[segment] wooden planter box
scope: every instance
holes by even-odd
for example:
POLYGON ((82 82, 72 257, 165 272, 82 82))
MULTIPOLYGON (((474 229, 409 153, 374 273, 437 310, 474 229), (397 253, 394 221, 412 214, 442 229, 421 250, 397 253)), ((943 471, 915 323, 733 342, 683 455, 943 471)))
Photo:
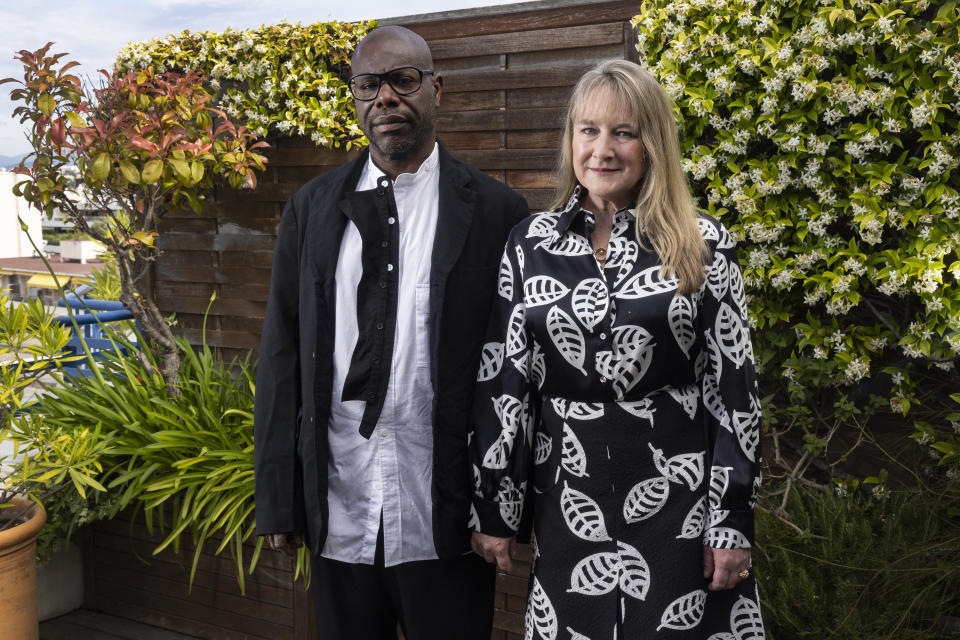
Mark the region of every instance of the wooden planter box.
MULTIPOLYGON (((229 558, 212 556, 213 544, 203 553, 191 590, 188 580, 194 550, 182 547, 178 554, 168 548, 156 556, 152 551, 164 538, 156 532, 150 534, 141 522, 131 523, 128 516, 121 515, 118 519, 96 523, 85 531, 85 607, 94 610, 206 639, 217 640, 314 640, 310 594, 293 581, 293 562, 282 554, 266 550, 262 553, 255 574, 246 576, 246 595, 241 593, 234 564, 229 558)), ((252 554, 252 544, 245 552, 252 554)))

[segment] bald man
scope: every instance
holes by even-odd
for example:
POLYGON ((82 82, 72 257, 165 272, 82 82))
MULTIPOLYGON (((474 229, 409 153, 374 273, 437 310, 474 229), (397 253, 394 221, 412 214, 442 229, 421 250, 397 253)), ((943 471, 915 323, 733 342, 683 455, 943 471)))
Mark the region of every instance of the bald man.
POLYGON ((363 39, 354 53, 350 86, 360 125, 371 144, 354 161, 309 182, 288 201, 279 227, 269 298, 259 354, 255 426, 256 525, 273 548, 292 552, 304 541, 311 550, 318 636, 324 640, 396 639, 398 625, 408 640, 487 640, 491 633, 494 567, 470 551, 472 475, 467 460, 468 418, 485 329, 496 286, 501 255, 508 231, 529 211, 525 201, 505 186, 452 157, 435 138, 436 113, 444 85, 424 39, 402 27, 382 27, 363 39))

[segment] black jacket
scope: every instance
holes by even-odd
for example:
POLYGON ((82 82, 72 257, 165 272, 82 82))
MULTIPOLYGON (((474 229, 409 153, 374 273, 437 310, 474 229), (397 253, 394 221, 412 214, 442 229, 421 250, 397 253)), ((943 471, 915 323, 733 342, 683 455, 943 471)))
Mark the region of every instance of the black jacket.
MULTIPOLYGON (((255 467, 256 533, 305 533, 308 545, 318 555, 322 549, 327 531, 327 429, 332 389, 335 316, 335 273, 341 239, 347 222, 345 198, 354 190, 368 157, 367 149, 350 163, 310 181, 288 200, 280 223, 258 363, 255 416, 255 467)), ((433 519, 435 547, 440 558, 453 557, 469 550, 468 520, 473 486, 467 455, 467 436, 473 390, 505 241, 510 229, 528 213, 526 201, 505 186, 455 158, 439 145, 439 213, 432 257, 429 336, 431 377, 434 392, 433 419, 433 519)))

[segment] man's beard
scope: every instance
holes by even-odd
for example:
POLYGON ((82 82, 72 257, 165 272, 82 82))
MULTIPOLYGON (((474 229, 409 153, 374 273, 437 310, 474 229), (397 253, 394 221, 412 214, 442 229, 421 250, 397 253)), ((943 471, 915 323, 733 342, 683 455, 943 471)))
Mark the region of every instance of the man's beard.
POLYGON ((435 118, 435 110, 430 113, 425 113, 416 128, 407 135, 402 137, 396 136, 383 136, 384 139, 379 139, 375 136, 367 136, 371 145, 383 156, 390 160, 402 160, 414 155, 434 139, 433 125, 435 118))

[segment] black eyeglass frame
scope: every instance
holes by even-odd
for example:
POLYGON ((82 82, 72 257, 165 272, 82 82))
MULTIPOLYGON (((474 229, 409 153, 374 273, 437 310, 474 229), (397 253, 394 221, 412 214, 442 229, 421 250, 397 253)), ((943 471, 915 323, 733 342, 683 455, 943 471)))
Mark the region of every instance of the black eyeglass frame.
POLYGON ((423 69, 413 66, 401 66, 382 73, 367 73, 357 74, 349 78, 348 85, 355 100, 366 102, 375 100, 378 96, 384 82, 388 83, 393 91, 400 96, 406 96, 414 94, 422 88, 423 78, 424 74, 434 74, 434 69, 423 69), (417 71, 419 76, 419 81, 417 87, 411 91, 404 92, 397 89, 390 80, 389 76, 394 73, 405 69, 412 69, 417 71), (371 98, 363 98, 359 97, 354 89, 356 79, 365 76, 373 76, 377 78, 378 82, 376 93, 371 98))

